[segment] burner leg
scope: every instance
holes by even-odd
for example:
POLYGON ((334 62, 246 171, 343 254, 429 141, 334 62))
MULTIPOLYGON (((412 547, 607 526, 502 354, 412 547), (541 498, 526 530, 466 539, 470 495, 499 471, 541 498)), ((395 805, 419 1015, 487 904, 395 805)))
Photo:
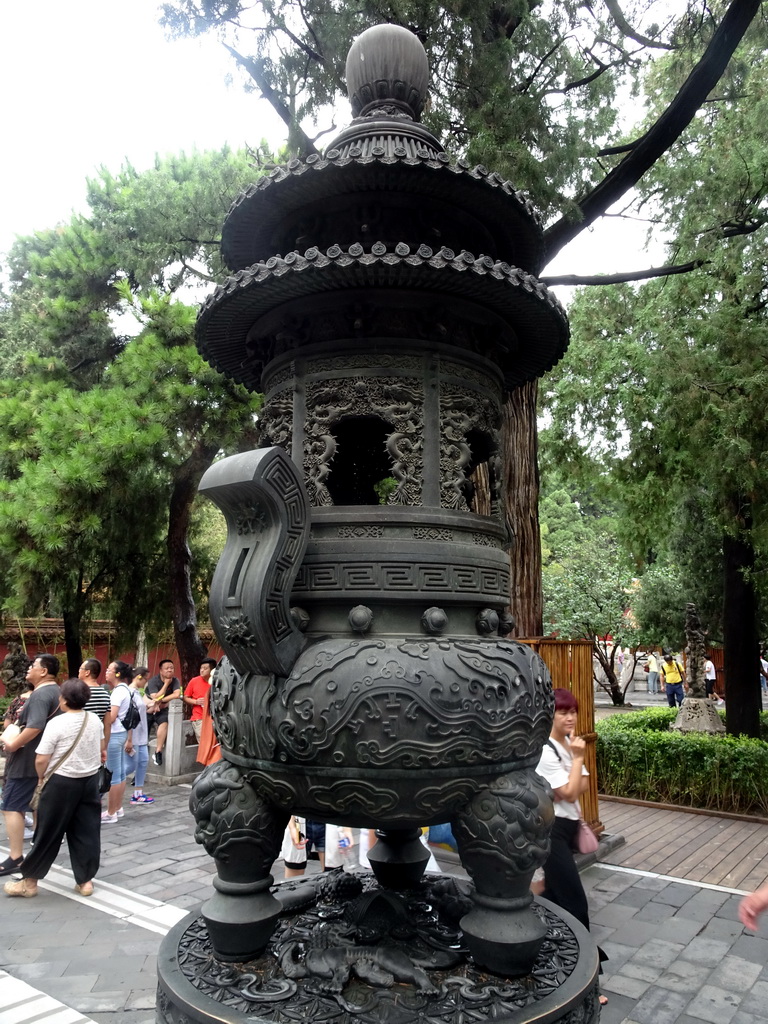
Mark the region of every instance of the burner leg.
POLYGON ((546 927, 532 910, 531 879, 536 868, 543 864, 549 849, 549 833, 554 814, 548 786, 533 770, 524 770, 497 777, 476 794, 452 823, 462 863, 474 881, 474 907, 461 921, 466 943, 475 961, 493 972, 508 976, 520 976, 531 970, 546 933, 546 927))
POLYGON ((213 882, 215 893, 201 908, 217 958, 222 960, 245 961, 254 958, 265 948, 282 908, 281 903, 268 891, 274 880, 269 870, 278 855, 289 815, 268 802, 252 787, 239 767, 223 760, 208 767, 195 782, 190 799, 190 808, 197 821, 195 838, 215 860, 218 873, 213 882))

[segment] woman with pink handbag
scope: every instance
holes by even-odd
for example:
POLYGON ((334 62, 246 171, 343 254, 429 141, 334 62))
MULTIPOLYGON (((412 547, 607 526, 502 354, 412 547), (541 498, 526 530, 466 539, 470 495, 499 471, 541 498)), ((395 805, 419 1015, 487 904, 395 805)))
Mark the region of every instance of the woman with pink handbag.
MULTIPOLYGON (((589 774, 584 764, 586 745, 582 738, 572 735, 576 726, 578 702, 569 689, 555 688, 553 692, 555 700, 555 710, 550 737, 544 747, 536 770, 549 784, 553 792, 555 819, 552 830, 550 854, 544 865, 544 888, 541 895, 564 909, 589 929, 589 916, 587 899, 573 855, 579 848, 579 838, 584 829, 588 829, 594 843, 592 850, 596 849, 597 841, 588 825, 582 821, 579 797, 587 790, 589 774)), ((600 949, 600 961, 608 959, 600 949)), ((603 1004, 608 1000, 601 996, 599 1001, 603 1004)))

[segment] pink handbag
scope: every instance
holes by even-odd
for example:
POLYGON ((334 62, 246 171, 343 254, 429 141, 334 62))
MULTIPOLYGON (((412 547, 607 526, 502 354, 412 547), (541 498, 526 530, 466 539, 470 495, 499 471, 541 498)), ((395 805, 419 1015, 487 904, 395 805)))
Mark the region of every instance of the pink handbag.
POLYGON ((576 838, 576 845, 578 852, 586 854, 595 852, 598 848, 598 840, 594 832, 591 828, 584 820, 580 820, 576 838))

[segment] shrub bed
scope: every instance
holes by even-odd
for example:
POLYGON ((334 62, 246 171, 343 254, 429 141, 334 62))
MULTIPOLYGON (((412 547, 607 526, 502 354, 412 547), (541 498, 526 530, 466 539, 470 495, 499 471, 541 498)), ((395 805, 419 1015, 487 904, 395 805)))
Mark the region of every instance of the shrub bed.
POLYGON ((744 737, 712 736, 697 733, 683 734, 667 731, 676 714, 673 709, 649 709, 622 715, 616 715, 597 723, 597 770, 600 789, 604 794, 720 811, 768 816, 768 746, 764 741, 744 737))

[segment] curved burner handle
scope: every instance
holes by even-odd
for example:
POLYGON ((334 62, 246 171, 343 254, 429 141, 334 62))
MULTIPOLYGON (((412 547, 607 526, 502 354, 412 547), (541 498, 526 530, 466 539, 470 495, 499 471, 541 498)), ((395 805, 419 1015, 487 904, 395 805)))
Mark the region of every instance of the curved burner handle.
POLYGON ((237 670, 242 673, 287 675, 304 644, 304 637, 291 618, 289 603, 291 591, 307 547, 310 526, 309 505, 304 483, 293 462, 281 447, 270 447, 232 456, 212 465, 201 479, 199 491, 214 501, 226 518, 228 530, 227 540, 212 581, 209 603, 212 623, 219 642, 237 670))

